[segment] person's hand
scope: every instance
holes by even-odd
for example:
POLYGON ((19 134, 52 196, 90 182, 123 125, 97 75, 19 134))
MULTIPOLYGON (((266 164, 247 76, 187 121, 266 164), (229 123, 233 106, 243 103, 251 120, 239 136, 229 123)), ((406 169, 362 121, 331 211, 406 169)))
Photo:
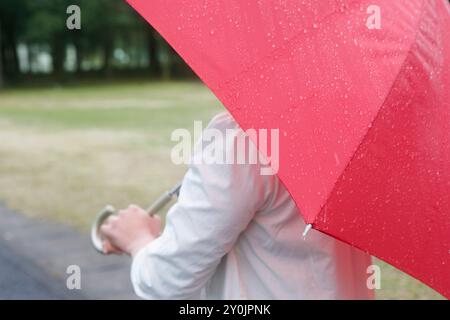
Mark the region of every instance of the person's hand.
POLYGON ((130 205, 127 209, 122 210, 116 215, 109 217, 101 227, 100 232, 103 238, 103 248, 105 253, 109 254, 113 253, 118 254, 124 253, 135 256, 139 250, 159 236, 161 228, 161 222, 159 216, 149 216, 145 210, 134 205, 130 205))

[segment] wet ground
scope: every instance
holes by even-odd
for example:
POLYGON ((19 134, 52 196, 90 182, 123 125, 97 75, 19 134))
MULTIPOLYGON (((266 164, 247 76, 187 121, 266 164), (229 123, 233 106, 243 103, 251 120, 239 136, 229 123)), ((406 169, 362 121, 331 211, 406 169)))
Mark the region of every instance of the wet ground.
POLYGON ((0 299, 135 299, 129 278, 130 261, 128 257, 107 257, 100 255, 93 250, 90 244, 88 235, 66 226, 30 218, 11 211, 0 205, 0 299), (67 277, 67 267, 74 264, 81 268, 81 290, 69 290, 66 285, 67 277))

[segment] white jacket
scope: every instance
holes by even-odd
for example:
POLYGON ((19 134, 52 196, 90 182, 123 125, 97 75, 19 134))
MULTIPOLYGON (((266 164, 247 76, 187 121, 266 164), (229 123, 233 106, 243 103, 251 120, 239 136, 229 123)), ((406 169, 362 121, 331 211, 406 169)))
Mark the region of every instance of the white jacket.
MULTIPOLYGON (((133 260, 131 274, 132 282, 136 292, 140 297, 148 299, 367 299, 374 297, 366 285, 368 275, 365 271, 370 264, 370 257, 354 248, 312 229, 304 240, 302 235, 305 225, 296 206, 277 176, 260 175, 260 164, 191 164, 184 178, 178 201, 170 210, 167 216, 165 228, 161 236, 140 251, 133 260)), ((225 133, 226 129, 238 129, 237 125, 229 114, 222 114, 215 117, 208 126, 225 133)), ((202 152, 197 143, 194 149, 194 157, 202 152)), ((224 148, 233 147, 235 143, 228 143, 224 148)))

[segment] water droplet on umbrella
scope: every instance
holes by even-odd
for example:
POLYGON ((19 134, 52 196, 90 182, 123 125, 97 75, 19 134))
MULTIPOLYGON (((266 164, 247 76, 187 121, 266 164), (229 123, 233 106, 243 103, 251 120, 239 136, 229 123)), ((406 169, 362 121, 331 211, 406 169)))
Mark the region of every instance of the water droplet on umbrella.
POLYGON ((336 162, 336 166, 339 166, 340 162, 339 158, 337 154, 338 153, 334 153, 335 160, 336 162))

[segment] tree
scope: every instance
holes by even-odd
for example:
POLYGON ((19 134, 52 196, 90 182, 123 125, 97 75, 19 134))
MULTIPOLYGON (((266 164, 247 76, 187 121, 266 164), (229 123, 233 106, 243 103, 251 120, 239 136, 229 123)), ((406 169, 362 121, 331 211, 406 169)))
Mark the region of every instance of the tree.
POLYGON ((0 89, 4 87, 3 69, 2 64, 3 66, 3 53, 2 36, 2 27, 1 16, 0 18, 0 89))
POLYGON ((100 71, 105 75, 110 76, 114 68, 144 69, 150 77, 156 78, 188 75, 188 70, 182 60, 168 46, 155 30, 128 5, 123 1, 99 0, 41 0, 37 1, 21 0, 0 0, 0 84, 10 82, 20 74, 17 44, 28 46, 28 54, 35 57, 44 51, 50 53, 53 73, 58 78, 65 74, 64 64, 66 60, 66 52, 69 45, 74 47, 76 54, 76 71, 80 72, 82 67, 82 61, 91 63, 91 72, 100 71), (68 17, 67 8, 71 5, 78 5, 81 9, 81 30, 75 29, 69 30, 65 24, 68 17))
POLYGON ((0 66, 2 83, 3 83, 16 77, 19 71, 19 67, 17 51, 17 46, 18 40, 26 25, 26 16, 28 12, 28 5, 26 0, 0 0, 0 66))
POLYGON ((112 69, 113 52, 115 47, 115 43, 118 35, 123 30, 127 30, 129 26, 136 23, 135 18, 130 15, 130 10, 126 4, 121 2, 106 0, 84 0, 81 4, 83 21, 82 34, 84 44, 79 47, 91 51, 100 50, 102 63, 101 71, 106 75, 111 75, 112 69))
POLYGON ((31 13, 28 20, 24 37, 27 42, 41 44, 48 44, 50 48, 50 52, 52 59, 52 65, 53 73, 60 78, 64 70, 65 53, 69 31, 66 27, 66 8, 71 4, 76 4, 77 1, 69 0, 40 0, 36 1, 30 2, 29 9, 31 13))
POLYGON ((159 41, 157 32, 150 26, 146 28, 147 34, 147 41, 148 39, 147 48, 149 64, 149 71, 152 77, 156 78, 160 78, 162 75, 162 70, 161 63, 158 56, 159 54, 159 41))

